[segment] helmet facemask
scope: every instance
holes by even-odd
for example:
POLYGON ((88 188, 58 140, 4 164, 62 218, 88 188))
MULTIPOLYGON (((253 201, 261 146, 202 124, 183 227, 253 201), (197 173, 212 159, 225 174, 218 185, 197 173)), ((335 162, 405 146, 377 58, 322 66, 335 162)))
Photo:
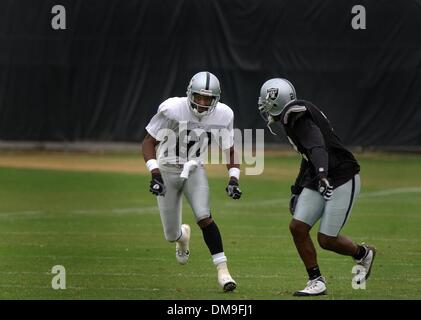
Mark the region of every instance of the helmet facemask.
POLYGON ((260 114, 265 121, 267 121, 267 126, 273 135, 274 133, 271 128, 270 125, 274 123, 282 112, 286 105, 291 102, 296 100, 296 96, 295 89, 291 83, 287 80, 282 78, 275 78, 267 81, 263 84, 260 91, 260 95, 258 101, 258 109, 260 114))
POLYGON ((218 102, 220 97, 218 96, 209 95, 209 93, 199 92, 194 92, 193 93, 191 89, 188 89, 187 94, 187 95, 189 102, 189 106, 191 110, 196 116, 200 118, 204 116, 208 115, 213 112, 218 102), (200 95, 206 97, 212 97, 211 101, 209 105, 203 105, 196 102, 194 100, 195 95, 200 95), (205 111, 199 112, 199 108, 202 109, 206 109, 205 111))
POLYGON ((258 100, 258 105, 259 113, 262 119, 267 123, 267 127, 273 136, 274 135, 278 135, 272 131, 271 125, 276 122, 273 115, 269 112, 273 107, 273 106, 269 100, 269 96, 268 94, 264 100, 260 96, 258 100))
POLYGON ((219 101, 221 92, 219 81, 216 76, 207 71, 203 71, 194 75, 191 80, 187 88, 187 92, 186 92, 190 109, 194 115, 200 118, 204 116, 208 115, 213 112, 219 101), (194 99, 196 95, 202 96, 202 104, 198 102, 194 99), (203 105, 203 97, 210 97, 209 103, 203 105))

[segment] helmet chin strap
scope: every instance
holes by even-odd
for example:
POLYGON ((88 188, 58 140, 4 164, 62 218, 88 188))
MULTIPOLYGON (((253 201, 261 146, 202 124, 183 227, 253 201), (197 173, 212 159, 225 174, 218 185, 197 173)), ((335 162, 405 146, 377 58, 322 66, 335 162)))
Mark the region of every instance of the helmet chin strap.
MULTIPOLYGON (((271 124, 275 123, 275 121, 272 115, 269 114, 269 112, 267 112, 263 106, 261 106, 259 107, 260 115, 263 119, 263 120, 267 121, 267 127, 271 133, 273 135, 277 135, 272 129, 270 126, 271 124)), ((260 99, 259 102, 260 104, 260 99)))
POLYGON ((271 133, 272 135, 276 135, 278 134, 274 133, 270 126, 271 124, 275 123, 275 121, 272 115, 269 114, 268 116, 268 120, 267 127, 271 133))

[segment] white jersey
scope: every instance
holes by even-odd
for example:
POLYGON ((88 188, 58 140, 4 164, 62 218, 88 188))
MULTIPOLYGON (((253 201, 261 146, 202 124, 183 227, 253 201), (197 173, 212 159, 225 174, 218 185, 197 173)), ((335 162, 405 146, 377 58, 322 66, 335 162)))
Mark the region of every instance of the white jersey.
POLYGON ((179 170, 179 165, 191 159, 199 159, 206 161, 203 157, 207 157, 207 152, 208 143, 216 142, 222 150, 229 149, 234 143, 234 132, 233 127, 234 115, 232 109, 225 104, 218 102, 214 110, 209 114, 199 118, 192 113, 190 109, 187 97, 174 97, 166 100, 159 106, 158 111, 152 118, 146 128, 147 132, 154 138, 160 142, 157 149, 157 158, 159 166, 170 164, 175 165, 179 170))

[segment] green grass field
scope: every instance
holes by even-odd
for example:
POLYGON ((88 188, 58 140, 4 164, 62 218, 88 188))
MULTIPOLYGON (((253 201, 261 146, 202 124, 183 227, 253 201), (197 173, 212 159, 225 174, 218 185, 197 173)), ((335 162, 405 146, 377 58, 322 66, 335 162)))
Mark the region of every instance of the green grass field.
MULTIPOLYGON (((306 273, 293 244, 288 228, 291 217, 288 211, 289 187, 297 172, 300 160, 296 154, 266 157, 266 173, 261 176, 241 176, 243 199, 236 201, 229 199, 225 193, 227 178, 220 175, 210 175, 212 214, 222 233, 231 273, 238 283, 236 292, 224 294, 217 284, 215 269, 198 227, 194 225, 193 214, 185 201, 183 209, 184 222, 192 225, 191 257, 188 265, 180 266, 175 259, 175 245, 165 242, 155 199, 148 191, 149 175, 124 173, 64 171, 0 167, 0 299, 183 299, 293 299, 292 293, 306 284, 306 273), (66 270, 66 290, 53 290, 51 269, 54 265, 63 265, 66 270)), ((318 248, 319 265, 328 282, 328 296, 313 299, 421 299, 421 156, 371 154, 358 156, 362 169, 362 193, 343 232, 354 240, 375 245, 378 251, 372 275, 364 290, 356 290, 351 287, 353 260, 318 248)), ((139 155, 121 155, 122 159, 139 157, 139 166, 143 165, 139 155)), ((91 156, 94 162, 106 156, 91 156)))

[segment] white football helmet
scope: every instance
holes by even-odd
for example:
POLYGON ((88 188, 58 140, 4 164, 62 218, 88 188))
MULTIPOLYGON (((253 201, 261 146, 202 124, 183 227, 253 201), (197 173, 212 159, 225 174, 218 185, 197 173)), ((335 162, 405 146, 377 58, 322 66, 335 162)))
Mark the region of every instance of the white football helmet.
POLYGON ((221 92, 219 80, 216 76, 209 72, 205 71, 195 74, 191 79, 186 92, 189 104, 191 110, 196 116, 200 118, 211 113, 215 108, 220 98, 221 92), (194 94, 198 94, 203 96, 212 97, 211 105, 203 105, 199 104, 194 101, 194 94), (199 112, 198 110, 199 106, 202 109, 208 109, 205 111, 199 112))
POLYGON ((263 84, 260 91, 260 95, 258 99, 258 108, 261 115, 264 120, 267 121, 267 125, 272 134, 274 134, 270 126, 274 122, 275 122, 273 117, 279 115, 287 104, 297 99, 296 94, 295 88, 288 80, 281 78, 275 78, 267 81, 263 84))

